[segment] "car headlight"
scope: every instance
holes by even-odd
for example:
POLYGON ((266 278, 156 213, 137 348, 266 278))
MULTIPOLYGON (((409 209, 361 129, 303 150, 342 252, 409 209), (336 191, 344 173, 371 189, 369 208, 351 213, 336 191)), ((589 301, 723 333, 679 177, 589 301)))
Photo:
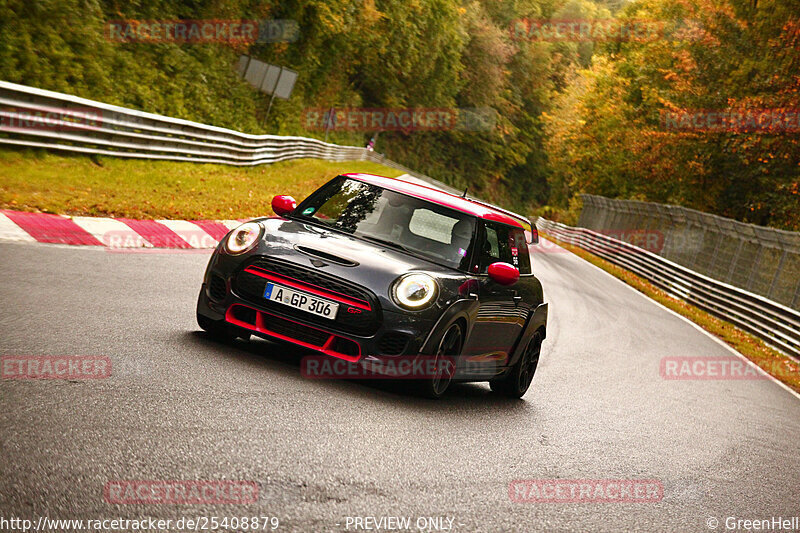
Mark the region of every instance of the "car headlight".
POLYGON ((438 291, 438 287, 436 282, 431 276, 421 273, 414 273, 403 276, 395 282, 393 290, 395 300, 404 307, 411 309, 421 309, 429 305, 435 298, 438 291))
POLYGON ((225 242, 225 250, 229 253, 234 255, 243 253, 251 249, 256 243, 260 237, 262 228, 261 225, 255 222, 248 222, 237 227, 234 231, 230 233, 225 242))

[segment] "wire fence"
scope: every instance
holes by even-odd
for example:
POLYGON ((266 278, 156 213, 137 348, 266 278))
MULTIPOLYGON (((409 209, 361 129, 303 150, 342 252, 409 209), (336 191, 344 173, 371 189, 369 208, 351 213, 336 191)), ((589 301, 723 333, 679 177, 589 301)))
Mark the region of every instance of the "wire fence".
POLYGON ((658 246, 649 250, 673 262, 717 280, 765 297, 794 309, 800 311, 800 233, 753 225, 677 206, 638 201, 612 199, 593 195, 582 195, 583 206, 578 225, 599 232, 613 232, 625 238, 625 234, 657 236, 658 246))
MULTIPOLYGON (((660 256, 653 252, 608 235, 608 230, 598 231, 568 226, 539 217, 537 227, 546 234, 562 241, 579 247, 607 260, 652 282, 674 298, 690 303, 759 337, 772 346, 800 361, 800 312, 761 296, 701 274, 660 256)), ((621 236, 619 230, 610 232, 616 236, 621 236)))

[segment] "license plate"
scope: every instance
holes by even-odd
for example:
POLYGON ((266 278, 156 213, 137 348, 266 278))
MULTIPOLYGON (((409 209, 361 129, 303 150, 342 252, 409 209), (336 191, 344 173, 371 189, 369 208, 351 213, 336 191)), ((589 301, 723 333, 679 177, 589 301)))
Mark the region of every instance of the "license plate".
POLYGON ((325 299, 319 298, 308 293, 292 289, 285 286, 272 283, 267 283, 264 293, 264 297, 268 300, 278 302, 291 307, 302 310, 327 319, 335 319, 339 304, 325 299))

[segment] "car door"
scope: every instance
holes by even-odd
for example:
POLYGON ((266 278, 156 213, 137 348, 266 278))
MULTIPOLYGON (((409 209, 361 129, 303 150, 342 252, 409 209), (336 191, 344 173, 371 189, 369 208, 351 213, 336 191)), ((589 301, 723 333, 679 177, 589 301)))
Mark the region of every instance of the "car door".
POLYGON ((470 355, 472 361, 483 361, 488 364, 504 366, 509 355, 522 330, 524 323, 524 315, 520 305, 522 300, 514 286, 503 286, 491 280, 487 274, 489 265, 496 262, 506 262, 519 268, 519 250, 516 245, 513 227, 488 221, 480 224, 478 237, 477 258, 475 262, 479 272, 479 308, 470 339, 469 346, 465 347, 465 353, 470 355))

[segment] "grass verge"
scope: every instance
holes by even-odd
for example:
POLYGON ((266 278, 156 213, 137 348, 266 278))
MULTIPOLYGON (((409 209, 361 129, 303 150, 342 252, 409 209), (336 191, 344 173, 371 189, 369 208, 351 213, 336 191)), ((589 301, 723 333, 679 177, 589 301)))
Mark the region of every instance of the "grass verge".
POLYGON ((72 215, 125 217, 143 219, 214 219, 245 218, 271 214, 270 201, 275 194, 290 194, 299 201, 325 182, 339 174, 349 172, 368 172, 393 177, 401 175, 400 171, 373 162, 331 162, 313 159, 304 159, 246 168, 223 165, 64 155, 59 155, 38 150, 4 150, 0 151, 0 208, 72 215))
POLYGON ((800 393, 800 366, 789 357, 765 344, 762 340, 692 305, 669 296, 666 292, 643 278, 578 247, 564 242, 542 231, 542 236, 611 274, 647 296, 690 320, 723 341, 753 362, 766 372, 796 391, 800 393))

